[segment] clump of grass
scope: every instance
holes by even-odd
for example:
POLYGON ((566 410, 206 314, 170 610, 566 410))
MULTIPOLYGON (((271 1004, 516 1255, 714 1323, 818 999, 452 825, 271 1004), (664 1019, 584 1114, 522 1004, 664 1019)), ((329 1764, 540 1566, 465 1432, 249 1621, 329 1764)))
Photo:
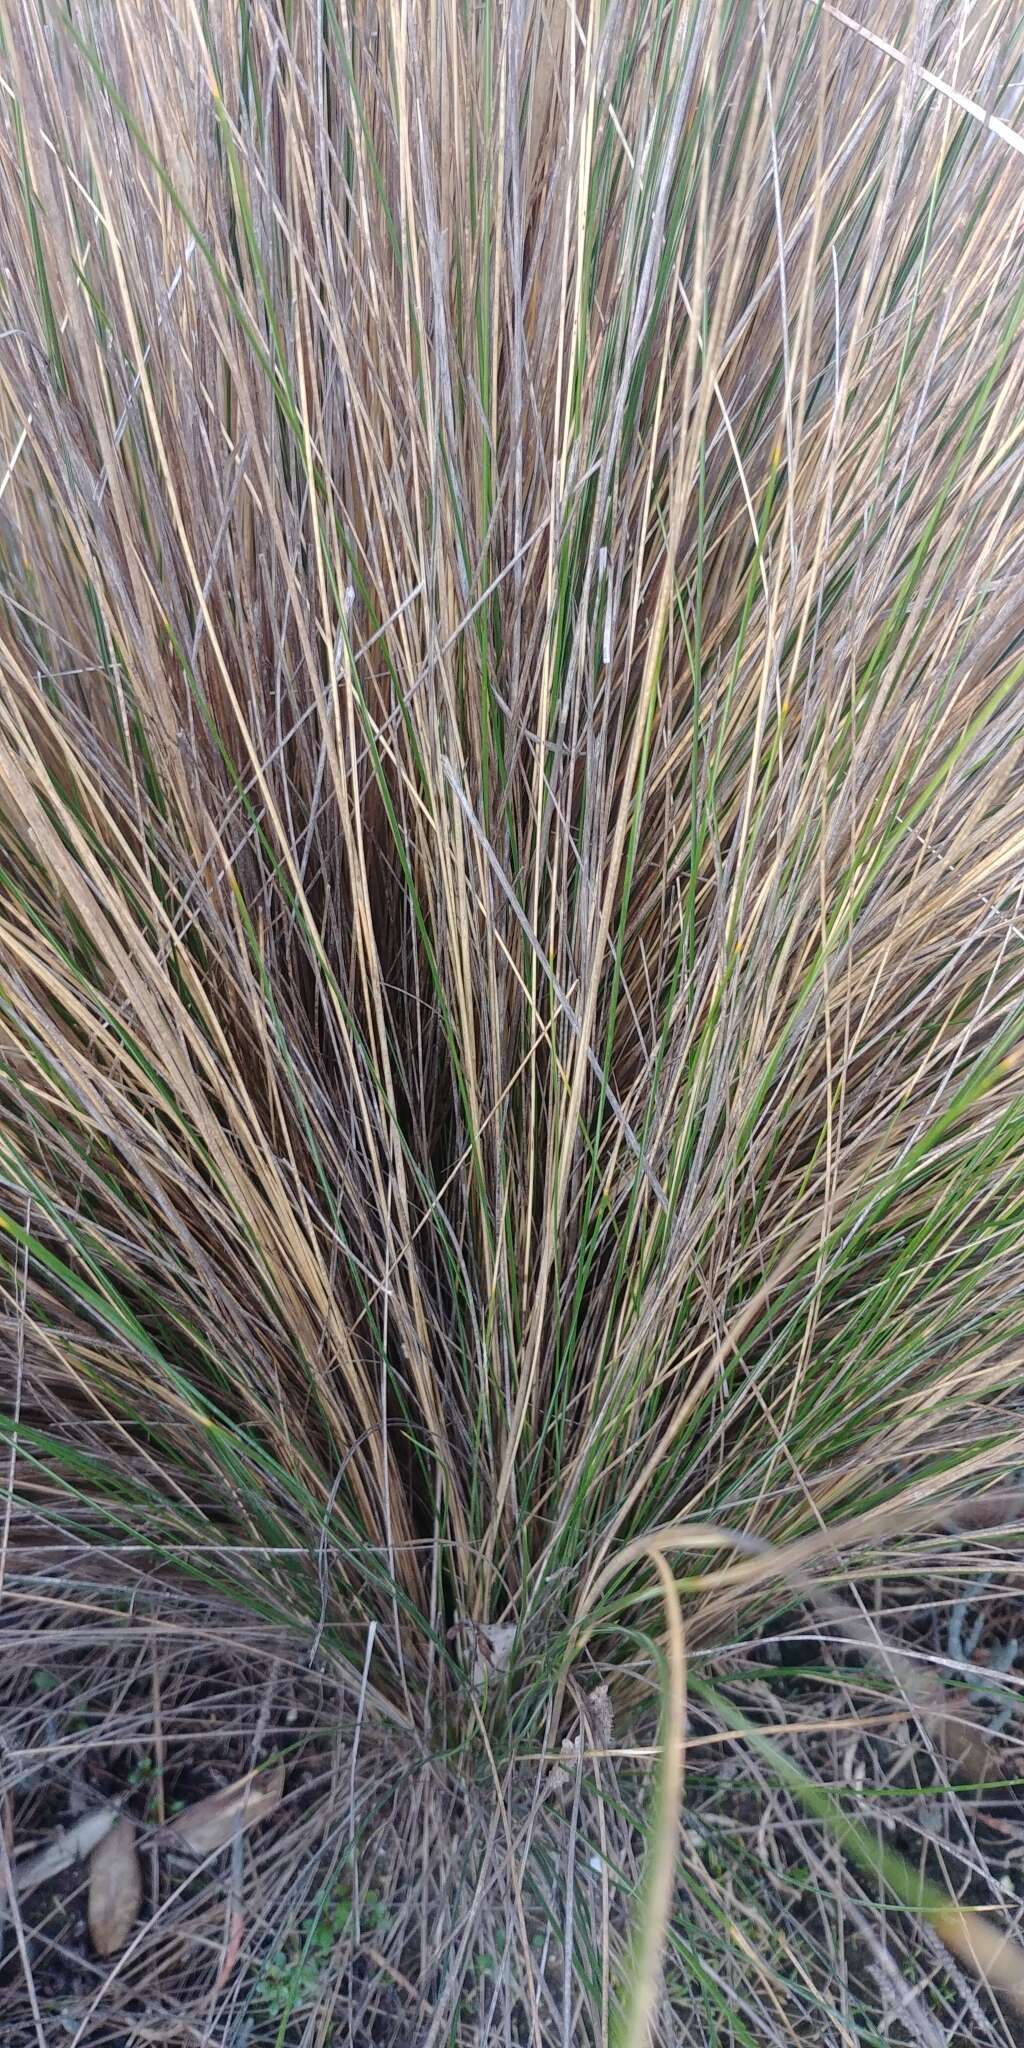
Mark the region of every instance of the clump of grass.
MULTIPOLYGON (((1024 17, 1008 0, 845 10, 789 0, 663 0, 569 11, 536 4, 65 9, 47 0, 5 17, 0 68, 6 199, 0 225, 0 1120, 7 1469, 0 1590, 16 1757, 75 1747, 32 1677, 45 1669, 89 1741, 203 1742, 202 1670, 226 1655, 240 1723, 308 1758, 277 1835, 246 1853, 244 1953, 222 1977, 223 1872, 181 1886, 71 2021, 76 2042, 114 2011, 127 2039, 258 2039, 260 1984, 340 1878, 353 1902, 301 2039, 367 2039, 377 1993, 428 2041, 883 2041, 1004 2038, 996 1966, 976 1985, 934 1948, 935 1906, 862 1852, 888 1792, 944 1808, 929 1833, 945 1896, 991 1906, 984 1857, 953 1844, 964 1808, 938 1729, 958 1711, 907 1686, 907 1669, 953 1668, 938 1621, 982 1568, 1004 1586, 1019 1567, 1012 1499, 964 1526, 958 1505, 1020 1469, 1024 1111, 1021 1093, 1024 656, 1020 610, 1024 17), (795 1601, 812 1646, 797 1677, 762 1649, 795 1601), (878 1722, 867 1776, 842 1778, 836 1743, 878 1722)), ((45 1953, 23 1946, 25 2040, 46 2020, 45 1953)))

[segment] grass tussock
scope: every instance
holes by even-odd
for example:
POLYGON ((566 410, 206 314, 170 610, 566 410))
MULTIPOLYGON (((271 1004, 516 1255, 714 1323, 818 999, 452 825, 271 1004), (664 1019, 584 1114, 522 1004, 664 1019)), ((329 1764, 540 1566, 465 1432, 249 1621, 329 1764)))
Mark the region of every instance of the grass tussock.
POLYGON ((1015 1776, 1013 1660, 978 1690, 972 1601, 1007 1601, 1019 1563, 1013 1494, 1022 1443, 1024 665, 1021 458, 1024 18, 1011 2, 619 0, 578 10, 535 1, 59 6, 8 8, 0 46, 0 1214, 3 1248, 2 1879, 56 1772, 154 1770, 152 1891, 127 1951, 60 1981, 67 1941, 29 1898, 8 1913, 1 1972, 10 2042, 543 2043, 992 2042, 1012 2039, 1014 1889, 985 1849, 947 1737, 955 1723, 1004 1785, 1015 1776), (276 1820, 195 1873, 165 1868, 158 1840, 178 1771, 243 1772, 273 1748, 292 1773, 276 1820))

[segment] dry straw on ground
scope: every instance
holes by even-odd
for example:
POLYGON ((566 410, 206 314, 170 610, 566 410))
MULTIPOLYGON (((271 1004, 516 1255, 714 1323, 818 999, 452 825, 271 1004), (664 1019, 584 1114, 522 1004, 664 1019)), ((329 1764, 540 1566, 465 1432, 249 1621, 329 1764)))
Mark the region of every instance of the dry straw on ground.
POLYGON ((590 2043, 1001 2043, 1016 2038, 1015 1598, 1022 1433, 1022 1161, 1024 18, 1012 0, 617 0, 587 9, 540 0, 210 0, 14 0, 0 23, 0 1219, 5 1260, 0 1588, 0 2010, 5 2044, 590 2043), (142 1900, 128 1940, 101 1960, 85 1934, 86 1863, 29 1890, 18 1871, 97 1808, 134 1822, 142 1900), (263 1807, 196 1862, 174 1817, 256 1771, 263 1807), (983 1750, 980 1790, 956 1763, 983 1750))

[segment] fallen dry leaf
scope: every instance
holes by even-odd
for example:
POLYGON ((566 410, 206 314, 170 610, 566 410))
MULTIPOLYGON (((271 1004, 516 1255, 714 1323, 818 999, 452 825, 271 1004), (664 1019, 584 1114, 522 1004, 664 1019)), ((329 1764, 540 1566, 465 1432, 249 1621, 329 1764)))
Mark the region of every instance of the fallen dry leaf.
POLYGON ((136 1845, 135 1823, 125 1815, 93 1850, 90 1858, 87 1913, 90 1936, 96 1953, 104 1957, 114 1954, 125 1945, 138 1914, 142 1900, 142 1873, 136 1845))
POLYGON ((237 1831, 248 1830, 269 1816, 280 1802, 284 1787, 284 1765, 279 1763, 269 1770, 251 1772, 233 1784, 193 1804, 168 1824, 166 1834, 172 1844, 181 1846, 198 1858, 211 1854, 231 1841, 237 1831))
POLYGON ((467 1662, 472 1657, 471 1683, 474 1693, 481 1694, 490 1682, 508 1669, 517 1630, 516 1624, 480 1623, 462 1616, 449 1632, 449 1639, 456 1641, 463 1660, 467 1662))

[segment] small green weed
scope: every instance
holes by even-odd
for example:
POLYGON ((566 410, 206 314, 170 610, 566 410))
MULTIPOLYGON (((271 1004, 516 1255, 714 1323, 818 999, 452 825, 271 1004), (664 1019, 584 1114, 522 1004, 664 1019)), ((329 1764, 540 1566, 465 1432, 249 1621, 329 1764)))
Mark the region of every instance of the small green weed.
MULTIPOLYGON (((341 1882, 302 1919, 290 1941, 272 1951, 263 1962, 256 1995, 272 2017, 285 2018, 296 2010, 314 2003, 338 1945, 352 1923, 354 1904, 347 1881, 341 1882)), ((359 1921, 362 1932, 377 1931, 386 1923, 387 1910, 378 1892, 370 1889, 361 1896, 359 1921)))

